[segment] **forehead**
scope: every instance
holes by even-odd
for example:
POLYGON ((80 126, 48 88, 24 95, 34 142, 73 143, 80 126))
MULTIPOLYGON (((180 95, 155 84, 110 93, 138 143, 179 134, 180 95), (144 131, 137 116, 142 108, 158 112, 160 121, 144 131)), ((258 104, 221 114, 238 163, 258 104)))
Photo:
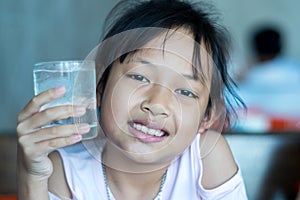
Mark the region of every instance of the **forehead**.
MULTIPOLYGON (((160 34, 149 42, 144 45, 143 48, 145 50, 146 49, 156 50, 156 52, 163 52, 162 56, 163 55, 167 55, 180 58, 183 60, 192 64, 195 42, 191 33, 190 33, 185 29, 181 29, 175 30, 169 29, 169 30, 160 34)), ((148 51, 144 51, 143 51, 144 53, 148 51)))
POLYGON ((151 63, 151 64, 167 66, 180 73, 188 74, 192 76, 203 77, 199 79, 202 79, 206 76, 211 77, 210 73, 212 64, 212 60, 210 56, 207 52, 205 47, 204 42, 199 43, 195 41, 191 32, 183 28, 179 28, 181 29, 175 30, 170 29, 159 34, 158 36, 151 40, 142 47, 138 49, 135 53, 130 56, 132 60, 137 61, 145 61, 145 63, 151 63), (199 51, 194 50, 198 47, 199 51), (195 70, 192 68, 196 68, 198 70, 195 70), (195 74, 196 71, 200 73, 195 74))

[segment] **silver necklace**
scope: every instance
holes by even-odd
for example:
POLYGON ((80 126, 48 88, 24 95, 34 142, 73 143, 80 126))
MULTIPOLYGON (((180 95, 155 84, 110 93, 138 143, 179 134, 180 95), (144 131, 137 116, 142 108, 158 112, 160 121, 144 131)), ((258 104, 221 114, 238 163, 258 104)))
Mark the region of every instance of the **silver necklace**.
MULTIPOLYGON (((111 196, 112 194, 107 183, 106 171, 105 166, 102 162, 102 167, 104 179, 105 186, 107 197, 108 200, 111 200, 111 196)), ((163 175, 160 186, 159 191, 155 198, 152 200, 162 200, 162 189, 166 180, 167 173, 167 169, 163 175)))

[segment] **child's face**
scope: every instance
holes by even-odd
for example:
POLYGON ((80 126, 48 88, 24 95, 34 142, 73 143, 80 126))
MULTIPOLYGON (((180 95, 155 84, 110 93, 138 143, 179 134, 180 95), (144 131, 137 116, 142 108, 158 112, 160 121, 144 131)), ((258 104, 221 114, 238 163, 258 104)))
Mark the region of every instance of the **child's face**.
POLYGON ((181 153, 188 147, 201 127, 209 96, 209 85, 204 85, 200 79, 196 80, 193 77, 192 64, 192 57, 194 49, 194 42, 190 37, 185 37, 181 34, 174 34, 166 39, 165 46, 162 45, 165 35, 159 37, 147 44, 146 47, 151 47, 151 49, 145 49, 137 51, 134 55, 130 56, 122 63, 116 62, 111 70, 102 99, 101 106, 101 113, 102 127, 110 141, 118 146, 121 151, 131 159, 137 162, 150 163, 168 162, 181 153))

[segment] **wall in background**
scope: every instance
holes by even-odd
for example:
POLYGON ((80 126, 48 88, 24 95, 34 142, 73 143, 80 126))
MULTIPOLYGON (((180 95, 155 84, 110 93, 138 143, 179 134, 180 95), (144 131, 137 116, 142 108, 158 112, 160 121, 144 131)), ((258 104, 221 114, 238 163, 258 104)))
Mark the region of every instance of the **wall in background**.
POLYGON ((284 38, 283 54, 299 62, 300 60, 300 36, 299 38, 300 30, 300 21, 298 20, 300 16, 298 9, 300 6, 300 1, 296 0, 253 0, 249 1, 231 0, 212 0, 223 16, 223 22, 230 31, 232 38, 233 48, 233 64, 234 70, 241 70, 252 61, 252 55, 249 39, 251 32, 258 27, 268 24, 278 26, 281 30, 284 38))
MULTIPOLYGON (((1 93, 0 104, 0 134, 14 133, 17 115, 33 95, 33 86, 32 67, 34 63, 43 61, 58 60, 83 59, 98 43, 99 38, 103 21, 108 12, 118 0, 55 0, 47 1, 29 0, 25 1, 11 0, 0 0, 0 67, 1 71, 0 76, 0 89, 1 93)), ((280 24, 285 31, 285 35, 287 39, 287 47, 285 50, 285 54, 296 59, 300 60, 300 39, 299 35, 300 29, 299 13, 300 1, 296 0, 254 0, 250 1, 230 0, 212 0, 222 15, 223 22, 230 31, 233 37, 234 51, 234 67, 241 69, 249 57, 250 53, 247 41, 249 31, 254 27, 264 22, 280 24)))
POLYGON ((5 134, 9 133, 14 134, 17 115, 33 95, 33 78, 32 74, 33 64, 38 62, 56 60, 84 59, 87 54, 98 44, 101 32, 102 24, 108 12, 118 0, 55 0, 47 1, 29 0, 25 1, 11 0, 0 0, 0 61, 1 65, 0 82, 1 91, 0 106, 0 133, 5 134))

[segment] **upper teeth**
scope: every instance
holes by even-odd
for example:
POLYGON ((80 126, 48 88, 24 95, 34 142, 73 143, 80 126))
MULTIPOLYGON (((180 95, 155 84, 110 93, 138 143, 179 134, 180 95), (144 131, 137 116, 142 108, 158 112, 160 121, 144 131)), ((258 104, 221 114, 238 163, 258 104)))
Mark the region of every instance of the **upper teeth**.
POLYGON ((164 131, 163 133, 162 131, 149 128, 140 124, 138 124, 134 123, 133 126, 136 129, 146 134, 147 134, 160 137, 164 135, 164 131))

